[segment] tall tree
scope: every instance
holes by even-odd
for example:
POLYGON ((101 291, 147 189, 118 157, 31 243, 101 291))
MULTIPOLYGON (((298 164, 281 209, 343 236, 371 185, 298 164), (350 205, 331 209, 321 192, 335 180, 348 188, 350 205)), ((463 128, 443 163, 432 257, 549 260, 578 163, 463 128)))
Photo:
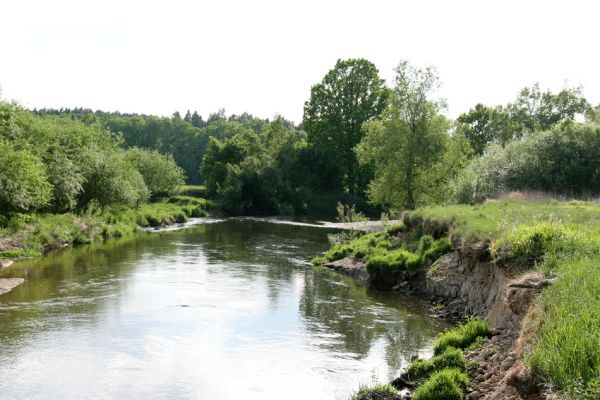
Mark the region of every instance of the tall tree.
MULTIPOLYGON (((439 79, 436 71, 432 68, 415 68, 403 60, 396 69, 395 85, 390 105, 381 117, 365 124, 365 137, 357 147, 357 153, 361 163, 374 166, 376 178, 369 184, 369 198, 375 203, 391 207, 412 209, 424 199, 431 196, 431 191, 440 191, 440 186, 430 184, 439 180, 432 175, 447 174, 446 168, 450 165, 456 164, 455 160, 445 160, 444 156, 450 144, 447 132, 449 126, 446 118, 439 114, 444 104, 440 101, 434 101, 429 98, 439 86, 439 79)), ((456 152, 460 158, 462 152, 456 152)))
MULTIPOLYGON (((352 193, 361 193, 365 188, 369 178, 366 167, 360 168, 353 149, 363 137, 361 126, 371 118, 380 115, 386 105, 388 94, 384 81, 379 77, 377 68, 367 59, 350 59, 348 60, 338 60, 334 68, 327 73, 321 82, 312 87, 310 99, 305 103, 303 123, 308 136, 308 143, 327 164, 332 164, 336 172, 337 183, 352 193)), ((332 182, 326 182, 331 187, 332 182)))
POLYGON ((205 124, 202 118, 198 113, 199 112, 195 111, 194 112, 191 117, 191 123, 194 127, 198 127, 199 128, 204 126, 205 124))

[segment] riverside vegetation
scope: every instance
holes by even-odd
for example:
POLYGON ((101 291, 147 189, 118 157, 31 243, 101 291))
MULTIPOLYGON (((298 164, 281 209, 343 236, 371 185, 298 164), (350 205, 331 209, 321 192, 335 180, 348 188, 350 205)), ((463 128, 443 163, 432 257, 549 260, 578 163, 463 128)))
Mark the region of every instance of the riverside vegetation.
MULTIPOLYGON (((362 261, 373 282, 386 283, 387 277, 430 272, 439 257, 454 251, 454 239, 465 243, 484 242, 493 260, 504 261, 554 277, 554 284, 544 289, 536 304, 541 314, 532 330, 535 344, 525 358, 533 376, 561 397, 597 398, 600 375, 598 294, 598 204, 593 201, 560 201, 551 199, 592 199, 600 195, 600 105, 591 105, 579 87, 566 87, 558 92, 544 91, 537 84, 521 90, 513 102, 492 107, 479 104, 453 121, 444 116, 445 101, 435 97, 441 83, 434 67, 417 68, 404 60, 396 66, 394 83, 388 86, 372 63, 364 59, 340 60, 312 89, 304 107, 303 121, 297 125, 277 115, 272 121, 247 114, 226 116, 223 109, 204 120, 196 111, 165 117, 97 111, 80 108, 30 110, 0 100, 0 245, 4 257, 34 255, 54 247, 127 234, 139 226, 158 225, 205 214, 208 199, 225 215, 333 215, 340 200, 369 215, 399 215, 403 211, 445 229, 416 232, 401 224, 372 235, 340 234, 332 248, 314 262, 324 263, 350 256, 362 261), (514 191, 529 193, 524 200, 492 200, 514 191), (184 183, 205 186, 176 192, 184 183), (541 198, 537 201, 525 200, 533 193, 541 198)), ((465 384, 462 365, 433 372, 414 394, 449 387, 448 398, 461 398, 465 384)), ((422 368, 431 369, 461 357, 455 350, 438 355, 422 368)))
MULTIPOLYGON (((547 276, 555 277, 555 283, 543 290, 535 306, 539 314, 535 322, 533 344, 524 358, 534 381, 542 382, 553 397, 595 399, 600 395, 600 305, 600 270, 596 267, 600 262, 600 204, 589 201, 528 200, 499 199, 475 206, 457 205, 423 207, 410 213, 410 218, 426 221, 431 225, 451 227, 437 240, 406 229, 403 225, 389 226, 385 232, 366 234, 347 243, 336 244, 322 257, 314 259, 314 263, 330 262, 350 255, 364 260, 372 279, 380 276, 382 269, 387 274, 403 271, 427 270, 431 265, 423 255, 427 253, 423 248, 436 249, 436 257, 450 250, 449 245, 433 245, 460 239, 464 246, 483 241, 487 242, 492 258, 528 269, 534 269, 547 276)), ((421 384, 414 393, 414 399, 434 399, 442 397, 428 396, 425 392, 440 393, 440 385, 456 395, 443 398, 463 398, 463 376, 452 371, 454 379, 442 378, 432 373, 450 368, 463 371, 466 367, 460 351, 477 342, 476 337, 489 335, 489 328, 481 320, 470 320, 465 324, 440 336, 434 344, 435 357, 428 361, 418 360, 408 368, 407 375, 421 384)))

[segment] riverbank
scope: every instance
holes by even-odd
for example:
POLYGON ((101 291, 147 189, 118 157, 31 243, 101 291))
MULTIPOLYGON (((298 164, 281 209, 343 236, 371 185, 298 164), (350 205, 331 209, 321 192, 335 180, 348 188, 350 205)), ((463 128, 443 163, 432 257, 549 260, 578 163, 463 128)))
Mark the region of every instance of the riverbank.
POLYGON ((154 203, 143 204, 136 208, 121 206, 115 206, 92 210, 79 214, 72 213, 58 214, 22 214, 16 213, 1 217, 0 242, 0 264, 9 266, 12 260, 27 258, 38 257, 50 251, 74 245, 84 244, 127 236, 145 228, 156 228, 185 223, 191 218, 207 216, 206 208, 208 203, 205 199, 188 196, 173 196, 154 203))
POLYGON ((590 202, 519 202, 493 201, 476 207, 462 206, 424 208, 405 215, 402 224, 388 228, 386 232, 365 235, 355 241, 335 246, 315 261, 342 271, 362 270, 373 286, 390 288, 426 298, 433 303, 435 313, 456 321, 471 316, 482 317, 492 329, 493 336, 481 340, 480 346, 464 351, 469 383, 458 398, 487 399, 561 398, 584 399, 598 398, 600 370, 600 300, 597 295, 600 291, 600 271, 596 266, 600 260, 600 205, 590 202))

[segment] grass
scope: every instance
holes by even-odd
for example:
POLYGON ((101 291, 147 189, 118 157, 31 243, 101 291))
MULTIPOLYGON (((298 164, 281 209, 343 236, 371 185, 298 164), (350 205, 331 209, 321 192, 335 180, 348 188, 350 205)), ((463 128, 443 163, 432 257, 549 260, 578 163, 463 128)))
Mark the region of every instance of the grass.
POLYGON ((205 198, 207 194, 206 191, 206 187, 203 185, 184 185, 179 187, 176 191, 177 195, 194 197, 197 198, 205 198))
POLYGON ((451 234, 463 238, 467 244, 481 240, 489 240, 492 256, 521 262, 544 273, 557 276, 555 283, 543 291, 540 302, 542 314, 533 349, 526 358, 533 374, 572 398, 590 398, 600 385, 600 285, 600 203, 588 201, 492 201, 476 206, 451 206, 422 208, 412 213, 411 218, 441 220, 452 225, 451 234))
POLYGON ((367 270, 371 275, 392 273, 396 270, 404 270, 415 271, 431 263, 451 249, 449 238, 443 237, 436 240, 430 235, 417 236, 406 234, 404 228, 395 225, 384 232, 365 234, 347 243, 341 243, 333 246, 321 257, 317 257, 312 260, 313 264, 318 265, 328 262, 335 261, 351 255, 365 261, 367 270))
POLYGON ((407 371, 409 378, 413 381, 417 381, 422 380, 430 376, 434 372, 446 368, 456 368, 461 370, 465 370, 466 366, 463 351, 459 349, 450 347, 448 348, 442 353, 428 360, 416 360, 412 362, 407 371))
POLYGON ((349 400, 378 400, 397 399, 401 398, 398 391, 392 386, 388 384, 377 384, 373 386, 361 386, 358 391, 351 396, 349 400))
POLYGON ((435 372, 421 385, 415 390, 413 400, 462 400, 464 397, 464 390, 468 384, 468 378, 466 374, 460 370, 455 368, 447 368, 435 372))
POLYGON ((136 208, 131 208, 123 206, 114 206, 102 209, 92 210, 79 214, 72 213, 58 214, 15 214, 0 216, 0 258, 15 258, 36 257, 50 250, 72 245, 84 244, 116 237, 121 237, 129 235, 137 231, 141 227, 154 227, 176 223, 186 222, 188 218, 206 216, 206 200, 200 199, 186 198, 182 200, 179 196, 174 199, 168 199, 162 202, 143 204, 136 208))
POLYGON ((467 348, 476 342, 478 338, 490 336, 491 332, 489 325, 484 320, 477 318, 471 318, 466 323, 451 329, 439 335, 434 342, 434 353, 437 355, 444 353, 449 348, 463 349, 467 348))

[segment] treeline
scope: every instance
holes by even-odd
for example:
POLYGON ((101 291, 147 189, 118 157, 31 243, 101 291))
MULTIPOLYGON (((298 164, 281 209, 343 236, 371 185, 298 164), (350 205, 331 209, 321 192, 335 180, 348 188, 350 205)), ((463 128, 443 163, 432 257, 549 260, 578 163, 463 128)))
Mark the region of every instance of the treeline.
POLYGON ((4 214, 14 212, 31 212, 36 211, 58 213, 87 209, 92 204, 102 207, 116 204, 133 206, 138 205, 154 197, 168 193, 184 182, 184 172, 169 155, 162 154, 155 150, 144 150, 133 146, 126 150, 121 146, 122 138, 103 127, 100 123, 91 121, 82 122, 64 115, 36 114, 12 103, 1 101, 0 106, 0 211, 4 214))
MULTIPOLYGON (((600 106, 592 107, 583 95, 581 88, 566 88, 556 93, 541 90, 537 84, 520 91, 513 103, 492 107, 479 104, 453 121, 444 116, 445 102, 434 97, 441 82, 434 67, 419 68, 402 61, 398 66, 393 86, 387 86, 372 63, 363 59, 339 60, 322 80, 311 88, 311 96, 305 104, 302 131, 274 120, 265 131, 240 133, 227 139, 212 138, 202 163, 201 174, 206 180, 209 193, 221 200, 226 211, 234 213, 272 213, 313 211, 307 204, 314 193, 344 193, 351 196, 350 201, 365 199, 383 209, 403 210, 434 203, 475 203, 509 190, 536 190, 569 196, 598 195, 600 171, 600 106)), ((334 209, 332 201, 322 206, 334 209)))
POLYGON ((97 124, 116 135, 120 136, 122 140, 121 145, 126 148, 136 147, 144 149, 156 150, 162 154, 172 155, 176 163, 184 170, 187 182, 191 184, 199 184, 205 182, 200 173, 200 164, 207 149, 210 137, 214 137, 220 140, 231 137, 235 134, 249 129, 258 133, 268 128, 269 120, 256 118, 249 114, 234 115, 226 116, 223 108, 215 113, 211 113, 206 121, 197 111, 192 112, 187 111, 182 118, 180 113, 176 112, 170 117, 162 117, 140 114, 97 111, 81 108, 62 108, 33 110, 34 114, 42 117, 47 116, 67 116, 88 125, 97 124))
POLYGON ((170 117, 112 113, 83 109, 33 110, 39 121, 72 121, 84 131, 97 130, 110 137, 111 145, 155 151, 174 160, 184 172, 188 182, 206 184, 208 193, 229 214, 271 214, 334 213, 337 200, 357 204, 358 208, 399 209, 412 208, 433 203, 465 202, 474 203, 509 190, 540 190, 569 196, 596 195, 600 193, 598 179, 600 106, 593 107, 583 95, 581 87, 566 88, 556 93, 541 90, 537 84, 520 91, 512 103, 491 107, 479 103, 453 121, 444 116, 445 102, 435 97, 440 81, 435 68, 418 68, 403 61, 397 66, 394 84, 386 85, 375 66, 366 59, 341 60, 313 87, 304 108, 303 121, 298 126, 278 116, 272 121, 245 114, 226 116, 223 109, 204 120, 197 112, 175 113, 170 117))

